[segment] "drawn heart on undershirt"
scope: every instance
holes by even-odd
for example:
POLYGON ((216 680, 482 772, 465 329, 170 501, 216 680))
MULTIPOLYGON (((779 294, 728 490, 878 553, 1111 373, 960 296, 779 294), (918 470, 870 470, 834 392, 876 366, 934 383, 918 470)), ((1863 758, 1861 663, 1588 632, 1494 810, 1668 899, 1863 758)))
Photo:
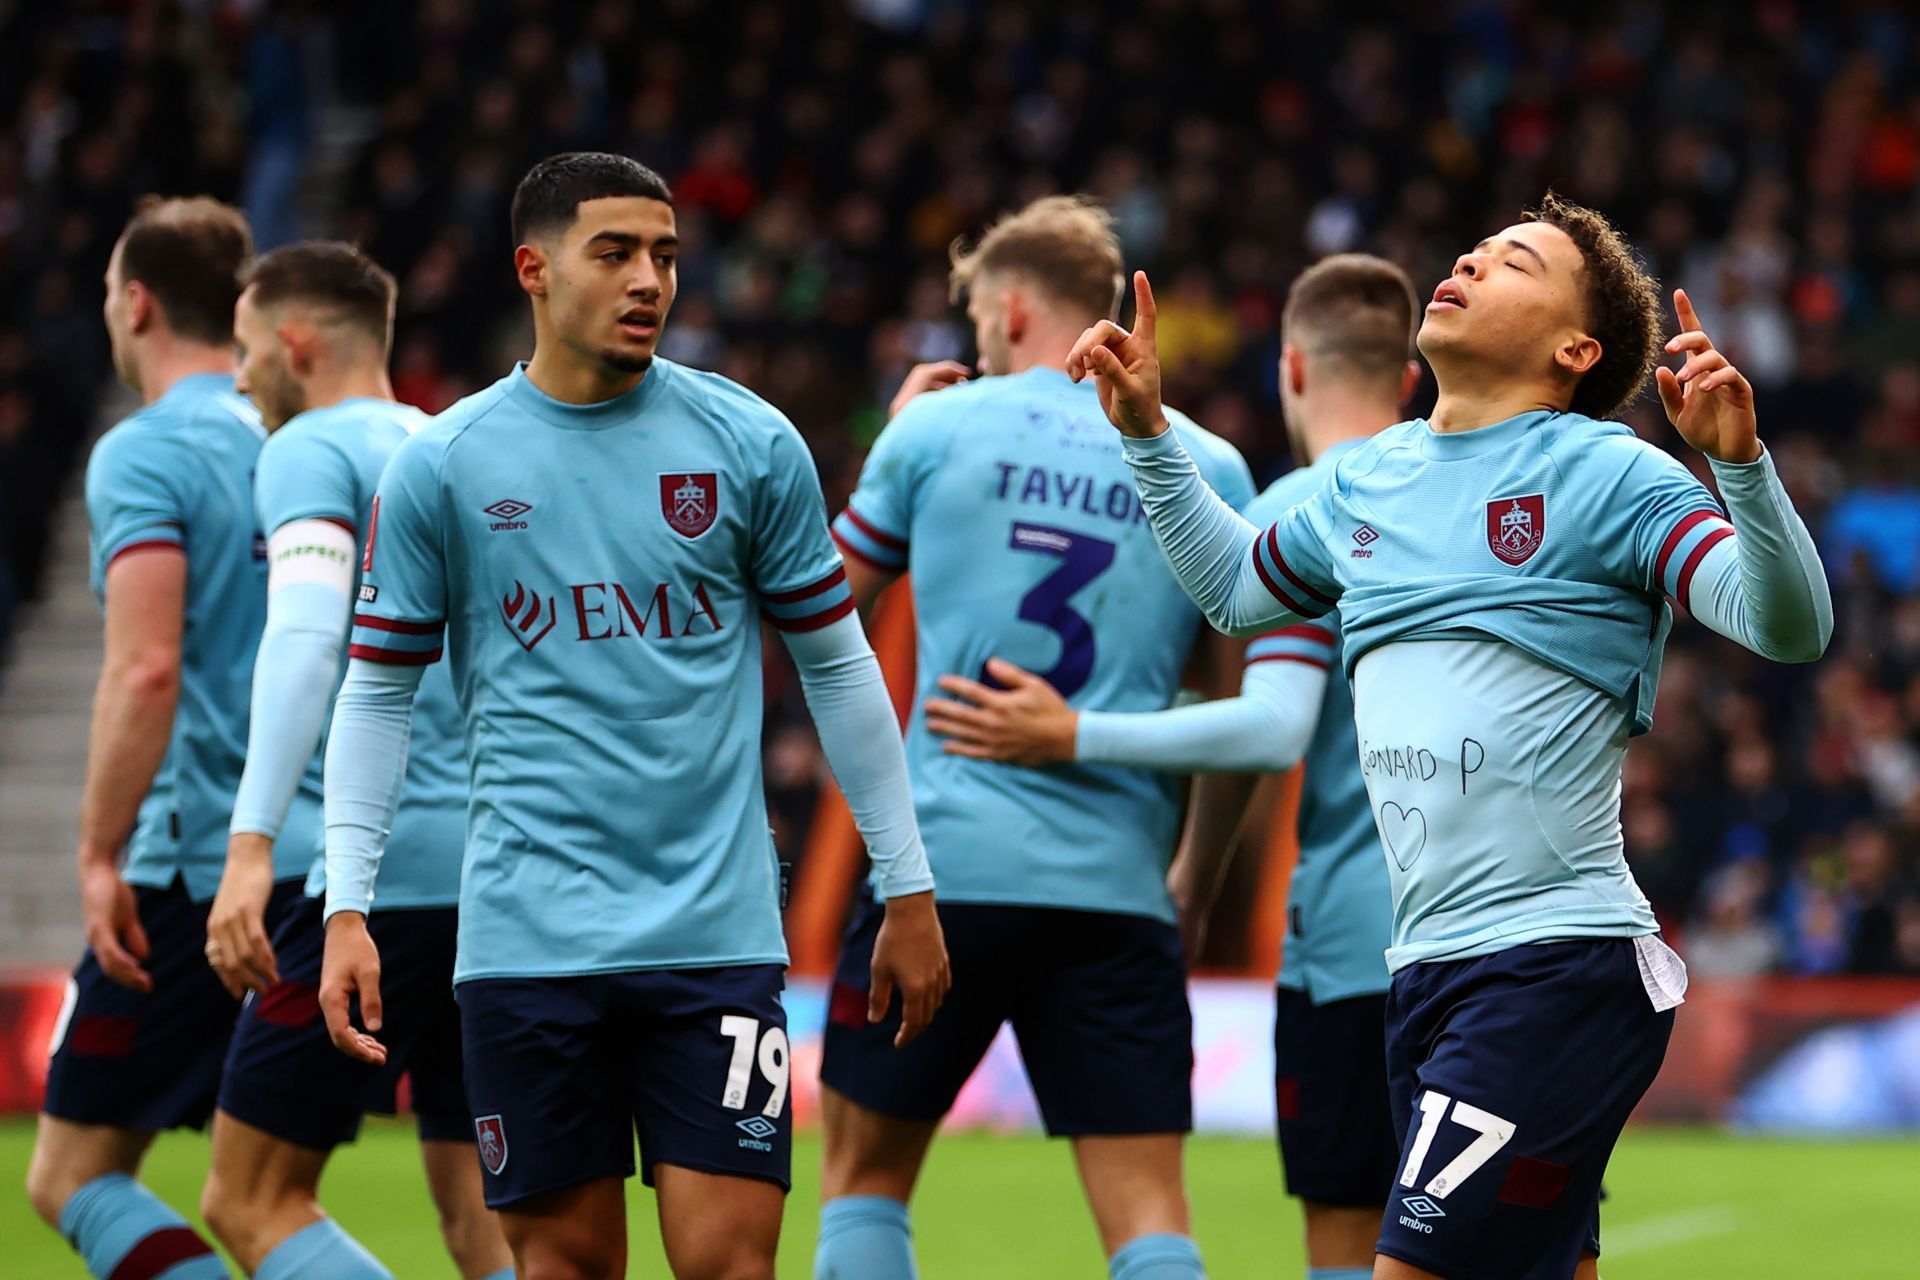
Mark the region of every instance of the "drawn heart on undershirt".
POLYGON ((1422 854, 1428 837, 1428 828, 1423 812, 1417 808, 1404 809, 1396 803, 1387 802, 1382 805, 1377 822, 1383 842, 1398 867, 1404 872, 1410 869, 1422 854))

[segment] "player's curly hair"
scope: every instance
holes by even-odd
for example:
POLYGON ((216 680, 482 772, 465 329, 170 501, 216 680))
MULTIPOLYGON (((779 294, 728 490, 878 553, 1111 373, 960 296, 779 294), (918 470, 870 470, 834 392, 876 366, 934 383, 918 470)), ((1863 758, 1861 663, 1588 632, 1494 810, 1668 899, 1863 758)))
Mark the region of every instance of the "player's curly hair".
POLYGON ((1583 257, 1588 332, 1601 344, 1601 358, 1576 384, 1570 410, 1597 419, 1613 418, 1635 400, 1645 388, 1663 342, 1659 283, 1644 269, 1627 240, 1602 214, 1548 192, 1537 208, 1525 212, 1522 218, 1557 227, 1571 238, 1583 257))

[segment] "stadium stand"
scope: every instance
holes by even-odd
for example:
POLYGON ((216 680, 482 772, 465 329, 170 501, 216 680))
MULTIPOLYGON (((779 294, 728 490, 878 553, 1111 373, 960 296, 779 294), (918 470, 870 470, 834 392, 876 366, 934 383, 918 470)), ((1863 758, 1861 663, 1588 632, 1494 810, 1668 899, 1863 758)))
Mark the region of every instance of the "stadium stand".
MULTIPOLYGON (((1634 869, 1700 975, 1920 973, 1920 90, 1920 26, 1903 6, 1696 3, 1681 30, 1659 4, 1597 6, 1580 22, 1547 4, 1396 5, 1393 21, 1360 26, 1336 3, 1209 0, 1203 24, 1160 2, 1113 22, 1112 7, 1070 2, 1045 22, 1023 5, 910 0, 742 5, 359 0, 329 5, 91 1, 0 10, 0 648, 22 635, 0 704, 0 818, 6 960, 65 963, 71 910, 64 783, 84 733, 85 689, 70 687, 95 636, 72 546, 76 468, 115 394, 95 301, 110 241, 141 191, 204 192, 245 202, 263 248, 315 231, 355 237, 402 280, 395 383, 403 397, 432 410, 493 379, 528 344, 506 258, 509 185, 534 157, 579 145, 627 150, 670 176, 689 250, 665 353, 740 378, 786 410, 814 446, 837 510, 898 380, 913 361, 967 355, 965 328, 945 297, 945 247, 1002 208, 1049 190, 1091 190, 1114 209, 1130 257, 1162 282, 1168 399, 1243 448, 1262 482, 1287 465, 1272 383, 1280 296, 1293 272, 1319 254, 1356 247, 1388 254, 1425 282, 1549 184, 1616 217, 1668 285, 1683 284, 1760 393, 1761 425, 1836 577, 1839 640, 1817 668, 1774 668, 1684 624, 1670 652, 1656 731, 1630 755, 1625 820, 1634 869)), ((774 667, 767 775, 783 850, 801 851, 824 770, 789 673, 774 667)), ((1630 417, 1647 438, 1672 442, 1651 399, 1630 417)))

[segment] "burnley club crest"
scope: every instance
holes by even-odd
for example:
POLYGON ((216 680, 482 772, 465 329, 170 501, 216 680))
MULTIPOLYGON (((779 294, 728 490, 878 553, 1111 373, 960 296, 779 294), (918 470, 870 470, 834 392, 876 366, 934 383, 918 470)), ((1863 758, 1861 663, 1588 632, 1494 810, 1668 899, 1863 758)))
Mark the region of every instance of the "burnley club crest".
POLYGON ((499 1176, 507 1165, 508 1151, 503 1119, 500 1113, 476 1118, 475 1123, 478 1151, 482 1165, 491 1174, 499 1176))
POLYGON ((1497 558, 1508 565, 1518 566, 1532 557, 1539 548, 1544 536, 1544 494, 1495 499, 1487 504, 1487 536, 1490 549, 1497 558))
POLYGON ((662 509, 665 520, 674 531, 688 538, 697 538, 712 526, 718 513, 718 490, 716 473, 676 473, 662 473, 659 478, 662 509))

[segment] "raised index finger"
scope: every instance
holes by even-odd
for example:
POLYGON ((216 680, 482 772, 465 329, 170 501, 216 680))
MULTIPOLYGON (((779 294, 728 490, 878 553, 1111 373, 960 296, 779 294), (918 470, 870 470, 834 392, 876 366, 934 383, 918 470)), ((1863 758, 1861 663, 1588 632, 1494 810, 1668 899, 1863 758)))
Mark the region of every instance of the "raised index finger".
POLYGON ((1684 289, 1676 289, 1674 295, 1676 314, 1682 332, 1703 331, 1703 327, 1684 289))
POLYGON ((1134 274, 1134 287, 1136 306, 1134 334, 1147 343, 1154 342, 1157 312, 1154 299, 1147 273, 1143 270, 1137 270, 1134 274))

